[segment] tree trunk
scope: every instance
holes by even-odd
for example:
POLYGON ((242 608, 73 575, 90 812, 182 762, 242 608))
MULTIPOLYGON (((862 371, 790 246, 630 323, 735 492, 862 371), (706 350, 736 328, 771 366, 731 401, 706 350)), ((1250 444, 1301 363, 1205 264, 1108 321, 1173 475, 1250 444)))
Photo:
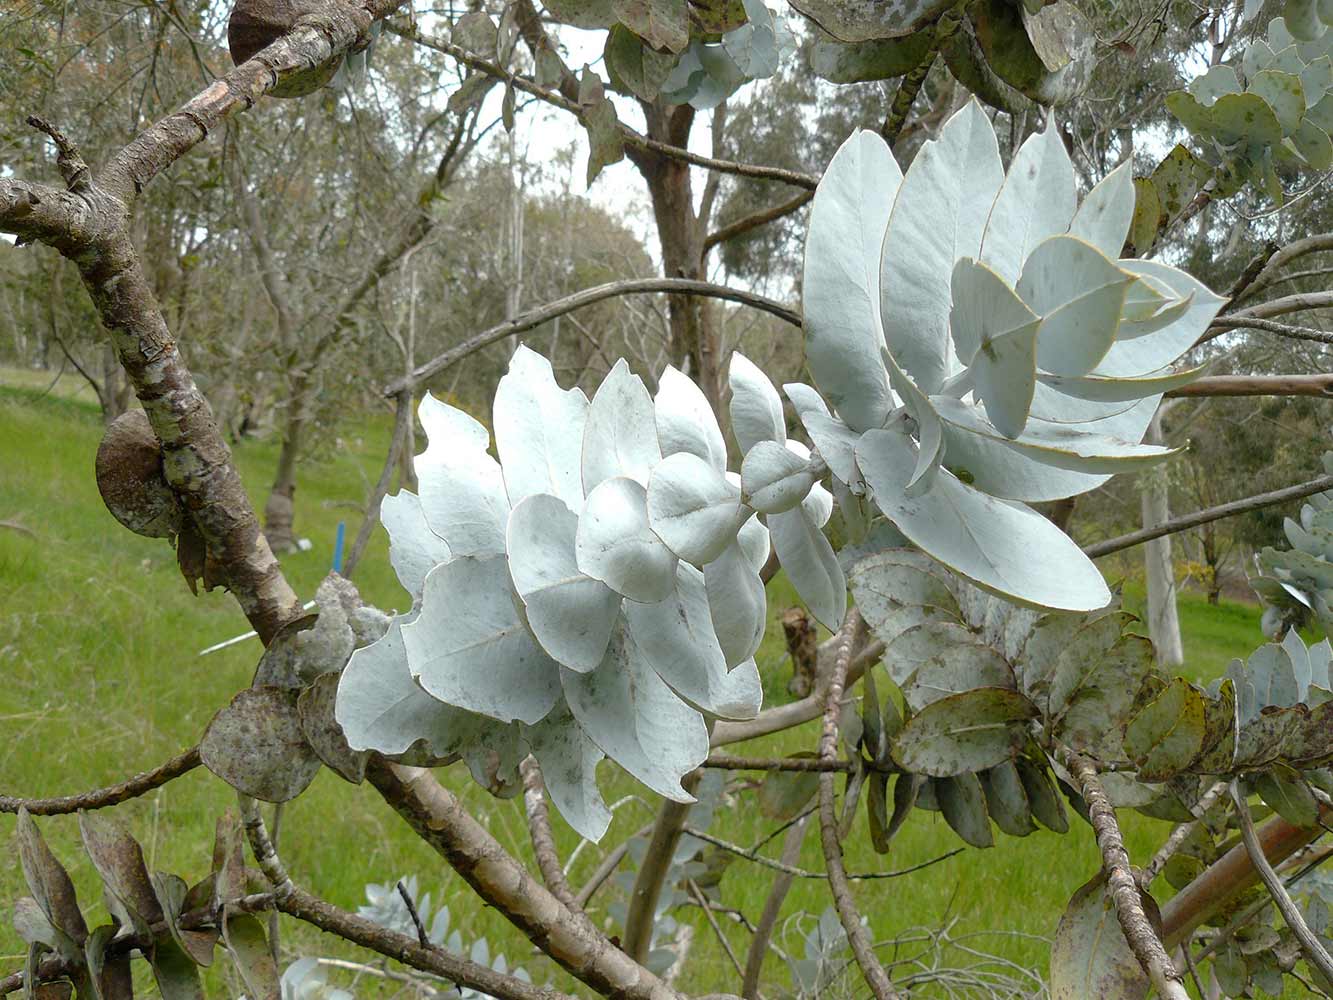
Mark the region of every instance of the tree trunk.
MULTIPOLYGON (((1176 666, 1184 663, 1183 648, 1177 611, 1177 596, 1170 535, 1148 541, 1144 547, 1149 635, 1154 645, 1158 664, 1165 666, 1176 666)), ((1148 528, 1164 523, 1170 518, 1168 484, 1164 471, 1160 467, 1143 476, 1142 509, 1143 528, 1148 528)), ((1159 407, 1145 437, 1145 443, 1160 444, 1164 441, 1161 425, 1162 411, 1159 407)))
POLYGON ((297 379, 294 383, 286 418, 275 478, 264 510, 264 532, 273 551, 279 553, 289 553, 297 550, 294 528, 294 496, 296 485, 296 470, 306 419, 304 398, 306 390, 304 379, 297 379))

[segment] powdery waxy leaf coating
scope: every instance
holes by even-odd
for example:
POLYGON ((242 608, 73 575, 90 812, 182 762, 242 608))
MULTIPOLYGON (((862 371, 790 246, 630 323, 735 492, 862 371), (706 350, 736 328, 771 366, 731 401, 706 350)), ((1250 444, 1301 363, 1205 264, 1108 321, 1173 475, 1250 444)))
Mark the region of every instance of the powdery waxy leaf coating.
POLYGON ((720 557, 703 568, 707 600, 714 629, 728 669, 739 666, 754 656, 762 640, 766 621, 766 591, 759 572, 768 554, 767 533, 757 519, 752 519, 741 532, 736 542, 725 549, 720 557), (745 551, 747 528, 753 542, 762 542, 762 550, 756 545, 752 554, 745 551), (762 534, 762 539, 756 535, 750 525, 755 525, 762 534), (762 555, 756 566, 756 556, 762 555))
POLYGON ((591 671, 601 662, 619 613, 620 596, 604 583, 582 573, 577 566, 576 541, 579 518, 556 497, 539 494, 526 498, 512 511, 507 532, 508 564, 514 587, 525 608, 526 625, 543 649, 557 662, 579 672, 591 671))
POLYGON ((674 595, 656 604, 629 604, 624 609, 636 652, 685 702, 715 717, 747 720, 757 714, 763 695, 756 666, 750 659, 731 670, 714 629, 704 574, 685 563, 678 567, 674 595))
POLYGON ((705 761, 709 749, 708 731, 701 713, 685 704, 658 676, 640 651, 629 629, 617 629, 602 665, 587 675, 561 669, 561 682, 571 712, 589 738, 634 777, 658 793, 677 801, 694 801, 680 784, 682 777, 705 761))
POLYGON ((1070 235, 1077 237, 1092 245, 1108 258, 1114 259, 1119 257, 1129 231, 1135 203, 1132 179, 1132 161, 1126 160, 1093 187, 1077 209, 1069 229, 1070 235))
POLYGON ((520 345, 511 360, 508 373, 499 381, 494 400, 494 430, 510 506, 514 506, 530 495, 547 494, 557 497, 575 512, 582 507, 584 495, 581 479, 581 452, 589 402, 579 389, 562 390, 556 382, 549 360, 520 345))
POLYGON ((603 482, 590 493, 579 517, 576 539, 576 556, 579 570, 632 601, 653 602, 665 599, 673 589, 678 558, 649 527, 646 489, 635 480, 624 477, 614 477, 603 482))
POLYGON ((731 391, 730 412, 733 431, 742 454, 746 455, 757 444, 764 441, 782 443, 786 441, 786 429, 781 400, 771 380, 752 362, 738 352, 732 354, 729 369, 729 383, 731 391))
POLYGON ((938 777, 946 777, 983 770, 1014 756, 1027 738, 1023 723, 1039 714, 1036 706, 1020 693, 1007 688, 975 687, 930 702, 909 720, 893 743, 893 757, 906 771, 938 777))
POLYGON ((609 826, 612 817, 598 789, 596 782, 596 766, 606 756, 586 735, 575 720, 567 705, 561 704, 546 719, 524 730, 525 738, 540 767, 546 788, 560 813, 580 835, 591 841, 599 841, 609 826))
POLYGON ((652 399, 640 378, 632 373, 622 358, 616 364, 596 392, 589 406, 582 447, 582 483, 585 494, 589 494, 604 481, 616 476, 625 476, 646 487, 650 470, 663 457, 657 437, 652 399))
POLYGON ((717 419, 701 389, 689 378, 669 365, 660 376, 657 394, 654 398, 656 426, 662 455, 668 457, 681 452, 689 453, 703 460, 711 467, 720 472, 726 470, 727 450, 717 419))
MULTIPOLYGON (((448 546, 451 556, 488 556, 503 554, 505 526, 510 507, 500 467, 487 452, 489 437, 484 427, 464 412, 436 401, 428 392, 417 411, 431 444, 414 461, 420 492, 420 505, 428 527, 448 546)), ((417 542, 417 548, 428 550, 433 546, 417 542)))
POLYGON ((745 457, 741 473, 742 482, 741 491, 744 502, 761 513, 774 514, 789 510, 802 502, 817 481, 810 469, 810 463, 781 443, 769 440, 754 443, 745 457))
POLYGON ((380 518, 390 536, 390 561, 399 580, 415 601, 420 598, 426 576, 435 566, 450 560, 452 553, 447 543, 430 529, 419 497, 406 490, 392 496, 385 496, 381 502, 380 518))
POLYGON ((648 517, 651 528, 673 552, 683 560, 699 566, 715 559, 735 537, 742 520, 741 491, 720 472, 695 454, 677 453, 667 457, 653 469, 647 492, 648 517))
POLYGON ((1089 611, 1110 603, 1111 595, 1099 571, 1067 536, 1036 511, 1001 502, 961 483, 948 472, 941 472, 930 490, 918 498, 908 498, 902 488, 917 460, 907 436, 893 431, 869 431, 857 448, 858 461, 871 487, 876 504, 904 535, 951 569, 984 588, 1033 606, 1089 611))
POLYGON ((211 772, 246 795, 269 802, 282 802, 296 798, 310 783, 323 765, 305 740, 297 709, 298 691, 263 685, 241 691, 211 720, 200 742, 200 755, 203 763, 211 772))
POLYGON ((420 616, 401 630, 413 678, 431 695, 449 704, 505 722, 516 720, 532 724, 546 715, 559 697, 559 678, 556 664, 536 643, 518 615, 507 563, 503 558, 479 559, 461 558, 437 568, 427 577, 420 616))
POLYGON ((841 417, 857 432, 881 426, 895 404, 879 357, 883 338, 880 316, 880 250, 903 173, 880 135, 863 129, 846 140, 829 163, 815 192, 806 240, 802 292, 804 305, 806 359, 817 386, 841 417))
POLYGON ((806 507, 802 505, 788 511, 767 516, 767 522, 774 551, 792 584, 817 620, 832 632, 838 628, 846 612, 846 582, 842 568, 827 539, 806 507))

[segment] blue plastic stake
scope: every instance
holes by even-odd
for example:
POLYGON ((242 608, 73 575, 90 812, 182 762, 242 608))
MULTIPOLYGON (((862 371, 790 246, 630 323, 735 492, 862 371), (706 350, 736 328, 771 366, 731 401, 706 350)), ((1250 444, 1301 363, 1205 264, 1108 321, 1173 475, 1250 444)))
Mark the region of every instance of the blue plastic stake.
POLYGON ((336 573, 341 573, 342 569, 343 558, 345 539, 345 522, 340 521, 337 526, 332 566, 332 570, 336 573))

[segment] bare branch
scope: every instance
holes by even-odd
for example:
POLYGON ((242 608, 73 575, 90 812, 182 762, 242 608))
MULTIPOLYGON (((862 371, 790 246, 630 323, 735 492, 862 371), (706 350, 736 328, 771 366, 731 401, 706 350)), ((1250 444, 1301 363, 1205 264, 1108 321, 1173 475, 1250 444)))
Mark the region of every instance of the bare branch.
POLYGON ((1231 796, 1237 811, 1244 846, 1254 867, 1288 926, 1299 943, 1306 959, 1312 967, 1318 970, 1325 980, 1333 980, 1333 959, 1307 924, 1266 856, 1258 836, 1244 796, 1233 780, 1231 787, 1231 796))
MULTIPOLYGON (((645 961, 650 949, 658 902, 688 818, 692 803, 663 800, 640 867, 630 894, 621 946, 631 958, 641 963, 645 961)), ((681 784, 686 792, 692 794, 700 779, 700 772, 696 770, 685 776, 681 784)))
POLYGON ((624 295, 667 292, 672 294, 697 295, 737 302, 768 312, 795 326, 801 326, 801 316, 795 311, 771 299, 743 290, 707 282, 676 278, 623 279, 589 288, 528 311, 473 336, 417 367, 410 376, 395 381, 383 389, 384 396, 395 396, 410 383, 418 383, 446 369, 492 343, 537 327, 552 319, 607 299, 624 295))
MULTIPOLYGON (((769 950, 769 944, 784 902, 796 876, 786 872, 779 872, 775 877, 754 933, 748 953, 742 980, 742 996, 747 1000, 757 1000, 763 965, 769 950)), ((794 867, 799 858, 808 820, 808 814, 787 829, 779 861, 789 867, 794 867)))
POLYGON ((524 801, 534 853, 544 881, 552 893, 576 915, 582 912, 568 883, 561 865, 546 803, 544 786, 540 769, 534 757, 527 757, 520 766, 524 787, 524 801))
POLYGON ((1167 397, 1313 396, 1322 397, 1333 396, 1333 372, 1309 375, 1278 375, 1274 376, 1228 375, 1203 377, 1185 386, 1166 392, 1167 397))
MULTIPOLYGON (((1248 329, 1275 334, 1286 339, 1327 344, 1333 344, 1333 333, 1314 328, 1281 323, 1247 312, 1217 318, 1210 324, 1209 331, 1199 338, 1195 346, 1208 342, 1231 330, 1248 329)), ((1323 308, 1333 304, 1333 297, 1329 301, 1316 304, 1295 306, 1286 312, 1293 312, 1305 309, 1323 308)), ((1312 298, 1316 296, 1304 296, 1300 298, 1312 298)))
POLYGON ((0 813, 17 813, 21 807, 34 815, 57 815, 74 813, 80 810, 106 808, 145 794, 200 766, 199 748, 195 746, 183 751, 156 768, 139 773, 116 785, 67 796, 44 798, 24 798, 0 794, 0 813))
POLYGON ((856 770, 856 766, 851 762, 834 759, 830 761, 816 758, 782 757, 778 758, 750 758, 720 753, 711 753, 702 766, 708 768, 731 770, 805 772, 850 772, 856 770))
POLYGON ((1109 891, 1115 903, 1117 916, 1128 945, 1162 1000, 1190 1000, 1181 976, 1172 963, 1161 940, 1154 930, 1144 909, 1139 884, 1133 873, 1113 809, 1091 761, 1079 755, 1069 754, 1066 762, 1088 806, 1090 822, 1094 829, 1106 872, 1109 891))
POLYGON ((29 125, 47 135, 55 145, 58 153, 57 167, 69 190, 75 193, 84 193, 90 188, 90 170, 77 147, 63 132, 45 120, 37 116, 28 116, 26 120, 29 125))
MULTIPOLYGON (((897 994, 887 973, 875 953, 868 933, 860 918, 843 863, 834 798, 834 773, 824 772, 819 775, 819 826, 831 894, 854 956, 876 1000, 896 1000, 897 994)), ((856 609, 850 609, 838 634, 837 649, 827 687, 818 757, 823 760, 835 760, 842 697, 857 639, 864 630, 864 621, 856 609)))
POLYGON ((1177 826, 1139 874, 1140 884, 1146 889, 1199 825, 1201 817, 1216 804, 1227 789, 1226 782, 1217 782, 1208 790, 1190 810, 1195 818, 1177 826))
MULTIPOLYGON (((830 877, 828 873, 804 869, 786 861, 776 861, 758 853, 757 849, 747 848, 718 837, 712 834, 686 826, 682 829, 685 834, 764 867, 795 878, 827 881, 830 877)), ((879 872, 844 873, 844 878, 849 881, 873 881, 898 878, 932 866, 963 852, 963 848, 956 848, 947 852, 903 869, 879 872)))
POLYGON ((707 235, 704 240, 703 250, 705 254, 715 246, 748 233, 752 230, 787 216, 799 210, 813 198, 814 194, 813 190, 805 190, 791 198, 736 220, 707 235))
POLYGON ((1211 522, 1313 495, 1333 488, 1333 476, 1323 476, 1308 482, 1205 509, 1164 522, 1158 525, 1084 547, 1083 552, 1091 558, 1098 558, 1163 536, 1180 532, 1211 522))

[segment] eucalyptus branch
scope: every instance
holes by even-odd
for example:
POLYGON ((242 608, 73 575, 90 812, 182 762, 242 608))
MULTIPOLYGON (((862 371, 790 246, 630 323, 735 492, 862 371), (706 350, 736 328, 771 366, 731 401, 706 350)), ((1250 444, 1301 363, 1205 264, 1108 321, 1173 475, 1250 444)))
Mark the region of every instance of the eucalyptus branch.
POLYGON ((1194 831, 1198 828, 1203 815, 1217 803, 1227 790, 1227 783, 1218 781, 1208 790, 1190 810, 1195 818, 1177 826, 1139 874, 1140 884, 1146 889, 1194 831))
POLYGON ((1327 980, 1333 981, 1333 959, 1310 928, 1267 858, 1256 831, 1245 797, 1233 780, 1230 791, 1237 812, 1244 846, 1255 869, 1284 920, 1295 936, 1307 961, 1327 980))
POLYGON ((1227 375, 1203 377, 1189 384, 1165 393, 1166 397, 1238 397, 1261 396, 1307 396, 1326 397, 1333 396, 1333 374, 1322 373, 1307 375, 1285 375, 1267 376, 1227 375))
MULTIPOLYGON (((1333 334, 1316 328, 1280 323, 1260 316, 1248 314, 1235 314, 1231 316, 1219 317, 1210 324, 1209 329, 1197 342, 1195 346, 1205 343, 1229 331, 1237 329, 1252 329, 1257 331, 1270 333, 1287 339, 1325 344, 1333 344, 1333 334)), ((1328 302, 1302 308, 1322 308, 1333 303, 1328 302)))
MULTIPOLYGON (((387 22, 387 30, 419 45, 447 55, 469 68, 487 74, 581 119, 585 111, 577 102, 564 95, 547 89, 520 75, 514 74, 499 64, 475 55, 464 48, 440 38, 427 36, 414 26, 387 22)), ((773 180, 812 190, 818 185, 819 176, 785 169, 718 159, 694 153, 684 148, 652 139, 621 123, 617 123, 621 139, 628 145, 712 170, 755 179, 773 180)))
MULTIPOLYGON (((686 826, 683 830, 684 834, 762 866, 791 877, 815 880, 829 880, 829 873, 804 869, 784 860, 774 860, 758 853, 757 849, 747 848, 718 837, 712 834, 686 826)), ((898 878, 930 867, 949 859, 962 852, 963 848, 955 848, 947 852, 903 869, 881 872, 844 873, 843 877, 848 881, 871 881, 898 878)))
POLYGON ((90 169, 76 145, 60 130, 45 120, 37 116, 28 116, 26 120, 29 125, 47 135, 58 149, 57 167, 69 191, 76 193, 86 192, 90 186, 90 169))
POLYGON ((1308 482, 1208 508, 1175 518, 1154 526, 1084 547, 1083 551, 1091 558, 1098 558, 1163 536, 1180 532, 1214 521, 1314 495, 1333 488, 1333 476, 1323 476, 1308 482))
POLYGON ((706 919, 730 962, 738 977, 743 977, 744 973, 733 948, 718 922, 712 908, 694 880, 690 878, 687 882, 687 891, 693 900, 704 912, 706 919))
POLYGON ((1114 901, 1118 920, 1131 950, 1162 1000, 1189 1000, 1189 995, 1161 940, 1153 928, 1143 907, 1140 886, 1133 872, 1113 808, 1102 786, 1095 767, 1088 758, 1070 753, 1065 760, 1087 805, 1106 873, 1109 892, 1114 901))
MULTIPOLYGON (((843 863, 834 798, 834 773, 824 772, 819 775, 819 826, 831 894, 854 956, 876 1000, 896 1000, 897 994, 887 973, 874 952, 872 942, 860 918, 843 863)), ((856 609, 850 609, 838 634, 837 648, 825 695, 822 731, 819 746, 819 759, 835 760, 842 698, 857 638, 864 630, 864 621, 856 609)))
POLYGON ((241 793, 238 797, 240 811, 248 841, 255 859, 261 870, 270 883, 275 896, 280 902, 294 891, 294 885, 269 835, 257 802, 248 796, 241 793))
POLYGON ((1233 290, 1232 295, 1234 300, 1241 301, 1252 296, 1280 280, 1280 270, 1294 260, 1312 253, 1333 249, 1333 233, 1322 233, 1312 235, 1292 242, 1280 248, 1274 247, 1252 281, 1245 288, 1233 290))
POLYGON ((592 897, 615 871, 628 853, 630 841, 635 837, 648 835, 653 826, 649 824, 636 833, 633 837, 625 839, 615 846, 602 860, 575 896, 575 903, 581 910, 587 906, 592 897))
POLYGON ((539 766, 534 757, 527 757, 520 766, 524 789, 524 803, 534 852, 543 880, 554 895, 575 914, 582 912, 568 883, 561 865, 546 803, 544 786, 539 766))
MULTIPOLYGON (((742 981, 742 996, 747 1000, 757 1000, 759 993, 759 984, 770 941, 784 902, 796 876, 788 872, 780 872, 775 875, 772 887, 767 897, 748 950, 742 981)), ((808 821, 808 814, 789 827, 784 838, 780 859, 781 863, 792 868, 799 859, 808 821)))
POLYGON ((702 766, 706 768, 728 770, 802 772, 851 772, 856 770, 856 765, 850 761, 836 760, 828 761, 815 758, 783 757, 777 758, 750 758, 721 753, 711 753, 702 766))
POLYGON ((707 254, 713 247, 741 236, 755 229, 785 217, 799 210, 812 200, 814 191, 807 189, 789 199, 742 217, 705 236, 702 253, 707 254))
POLYGON ((384 396, 395 396, 410 384, 422 381, 457 363, 490 344, 537 327, 555 318, 607 299, 630 294, 663 293, 704 296, 736 302, 763 310, 799 328, 802 322, 799 313, 776 301, 747 291, 702 281, 678 278, 623 279, 591 287, 523 313, 473 336, 417 367, 410 376, 395 381, 383 389, 384 396))
POLYGON ((199 767, 201 762, 198 747, 194 746, 178 754, 156 768, 139 773, 115 785, 67 796, 44 798, 24 798, 0 794, 0 813, 16 813, 23 807, 32 815, 60 815, 109 807, 150 792, 199 767))
MULTIPOLYGON (((621 947, 634 961, 644 962, 649 954, 658 903, 693 803, 663 800, 640 867, 630 893, 621 947)), ((685 776, 681 783, 685 791, 692 794, 700 779, 700 772, 696 770, 685 776)))

